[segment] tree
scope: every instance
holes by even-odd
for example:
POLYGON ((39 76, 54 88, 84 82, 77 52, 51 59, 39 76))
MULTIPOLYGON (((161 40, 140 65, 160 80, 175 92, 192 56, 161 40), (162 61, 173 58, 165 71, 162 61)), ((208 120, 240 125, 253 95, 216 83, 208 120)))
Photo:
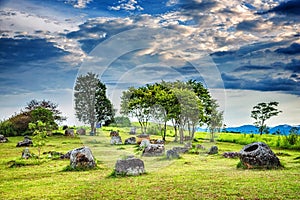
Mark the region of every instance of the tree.
POLYGON ((210 103, 211 107, 208 109, 210 109, 210 113, 207 117, 207 123, 210 133, 211 138, 210 139, 211 142, 214 142, 215 133, 218 132, 220 132, 220 130, 223 124, 223 111, 218 111, 218 109, 219 105, 217 104, 216 100, 212 99, 210 103))
POLYGON ((96 123, 114 119, 113 118, 114 112, 113 113, 112 104, 106 96, 106 86, 99 80, 97 75, 89 71, 86 75, 80 75, 77 79, 75 85, 74 91, 75 105, 76 116, 78 120, 84 123, 89 124, 91 128, 91 132, 94 132, 96 123))
POLYGON ((27 104, 25 108, 25 112, 29 112, 41 107, 42 108, 44 108, 52 112, 53 116, 55 121, 63 121, 67 118, 61 115, 62 113, 58 108, 58 104, 54 103, 50 101, 45 100, 39 101, 35 99, 34 99, 27 103, 27 104))
POLYGON ((282 112, 275 107, 277 107, 279 103, 277 102, 272 102, 266 103, 262 102, 264 103, 259 103, 255 106, 254 106, 252 111, 251 112, 251 117, 255 119, 256 120, 254 123, 259 129, 260 135, 267 130, 266 121, 267 120, 274 116, 276 116, 280 113, 282 112))
POLYGON ((29 129, 33 131, 33 136, 34 146, 38 147, 38 156, 40 159, 40 155, 42 146, 44 146, 46 142, 46 139, 48 131, 51 131, 51 125, 50 125, 47 123, 40 121, 35 122, 37 123, 29 123, 29 129))

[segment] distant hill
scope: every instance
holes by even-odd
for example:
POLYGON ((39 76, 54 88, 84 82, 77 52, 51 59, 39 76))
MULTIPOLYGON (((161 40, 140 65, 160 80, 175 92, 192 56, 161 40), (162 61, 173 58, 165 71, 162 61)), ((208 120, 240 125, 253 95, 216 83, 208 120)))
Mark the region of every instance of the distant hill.
MULTIPOLYGON (((230 127, 226 128, 227 133, 228 132, 245 133, 249 133, 258 134, 259 132, 258 128, 253 125, 242 125, 244 126, 236 127, 230 127)), ((276 133, 286 135, 290 133, 290 130, 294 127, 292 126, 288 125, 284 124, 285 125, 280 125, 273 127, 269 127, 269 131, 271 135, 272 134, 276 133)), ((295 127, 298 128, 298 133, 300 133, 300 125, 295 127)))
MULTIPOLYGON (((259 134, 259 132, 258 128, 253 125, 241 125, 243 126, 235 127, 230 127, 226 128, 227 133, 228 132, 237 133, 247 133, 251 134, 251 133, 255 134, 259 134)), ((294 127, 292 126, 285 124, 284 125, 280 125, 273 127, 269 127, 269 130, 270 134, 278 133, 279 134, 286 135, 290 133, 290 130, 294 127)), ((197 131, 203 132, 207 132, 207 129, 203 128, 198 128, 197 131)), ((300 125, 296 126, 293 126, 297 128, 298 128, 298 132, 300 135, 300 125)))

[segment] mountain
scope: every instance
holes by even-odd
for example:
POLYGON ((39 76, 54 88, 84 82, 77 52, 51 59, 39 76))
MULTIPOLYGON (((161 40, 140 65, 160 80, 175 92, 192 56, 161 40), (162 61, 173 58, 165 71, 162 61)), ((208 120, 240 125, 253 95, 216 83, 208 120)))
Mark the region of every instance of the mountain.
MULTIPOLYGON (((252 125, 242 125, 244 126, 234 127, 230 127, 226 128, 227 133, 228 132, 239 133, 251 133, 258 134, 259 132, 258 128, 252 125)), ((286 135, 290 133, 290 131, 293 127, 298 129, 297 133, 300 133, 300 125, 296 126, 292 126, 285 124, 283 125, 279 125, 274 127, 270 127, 269 130, 270 134, 278 133, 279 134, 286 135)))

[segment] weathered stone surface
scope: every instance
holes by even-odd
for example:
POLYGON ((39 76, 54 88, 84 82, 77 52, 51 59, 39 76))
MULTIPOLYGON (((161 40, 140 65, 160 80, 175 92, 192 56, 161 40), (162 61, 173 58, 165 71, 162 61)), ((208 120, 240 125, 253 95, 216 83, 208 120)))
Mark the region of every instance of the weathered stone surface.
POLYGON ((115 167, 115 173, 118 175, 128 175, 135 176, 140 175, 144 173, 145 173, 145 171, 144 162, 140 159, 132 157, 130 157, 126 159, 121 159, 116 162, 115 167))
POLYGON ((110 137, 117 136, 119 136, 119 132, 115 131, 111 131, 110 133, 110 137))
POLYGON ((183 153, 187 153, 189 150, 189 148, 183 147, 173 147, 173 151, 177 152, 179 154, 183 153))
POLYGON ((158 139, 151 139, 150 142, 152 144, 164 144, 165 143, 164 140, 158 139))
POLYGON ((131 127, 129 134, 134 135, 136 134, 136 127, 131 127))
POLYGON ((96 165, 94 158, 90 149, 91 148, 85 147, 81 147, 83 148, 79 148, 72 150, 72 152, 70 154, 70 166, 75 169, 76 168, 94 168, 96 165))
POLYGON ((60 159, 70 159, 71 152, 74 150, 72 150, 68 152, 67 153, 60 156, 60 159))
POLYGON ((145 139, 146 140, 142 140, 139 146, 140 148, 144 148, 150 145, 151 144, 149 140, 145 139))
POLYGON ((137 136, 137 143, 139 144, 144 140, 149 140, 150 142, 150 136, 147 134, 141 134, 137 136))
POLYGON ((24 140, 17 143, 16 147, 28 147, 33 145, 33 143, 30 137, 26 136, 24 136, 24 140))
POLYGON ((223 157, 228 158, 235 158, 239 157, 239 153, 237 152, 224 152, 223 155, 223 157))
POLYGON ((165 151, 164 145, 158 144, 151 144, 146 147, 145 148, 142 155, 145 156, 160 156, 164 155, 165 151))
POLYGON ((4 135, 0 135, 0 143, 4 143, 9 141, 8 140, 4 135))
POLYGON ((191 142, 187 142, 184 146, 186 148, 191 149, 192 147, 192 143, 191 142))
POLYGON ((29 148, 26 147, 22 152, 22 157, 23 159, 27 159, 33 156, 30 154, 29 148))
POLYGON ((78 135, 86 135, 86 130, 83 128, 78 129, 76 132, 78 135))
POLYGON ((239 153, 240 160, 243 164, 245 166, 248 168, 264 168, 268 169, 280 167, 281 166, 280 161, 276 155, 274 153, 269 147, 268 145, 262 142, 257 142, 246 145, 243 148, 239 153))
POLYGON ((197 144, 195 148, 198 149, 206 150, 205 149, 205 147, 203 145, 199 144, 197 144))
POLYGON ((218 154, 218 147, 217 146, 213 146, 209 149, 208 154, 218 154))
POLYGON ((167 159, 175 159, 179 158, 179 154, 177 152, 172 149, 168 150, 167 149, 166 155, 167 159))
POLYGON ((136 138, 134 137, 129 137, 131 138, 127 138, 125 141, 126 146, 128 144, 136 144, 136 138))
POLYGON ((110 144, 113 145, 118 145, 123 144, 122 141, 121 137, 119 136, 112 136, 111 139, 110 144))
POLYGON ((65 136, 75 137, 73 136, 75 136, 74 129, 66 129, 65 132, 65 136))

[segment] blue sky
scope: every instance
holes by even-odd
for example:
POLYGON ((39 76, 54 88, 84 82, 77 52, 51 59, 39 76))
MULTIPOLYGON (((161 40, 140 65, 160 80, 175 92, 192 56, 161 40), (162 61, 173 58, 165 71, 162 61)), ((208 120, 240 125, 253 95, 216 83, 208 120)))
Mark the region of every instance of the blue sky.
POLYGON ((45 1, 35 0, 0 0, 0 25, 1 29, 0 46, 0 119, 5 119, 21 109, 32 99, 46 99, 58 103, 62 111, 68 118, 67 124, 76 124, 73 107, 72 96, 73 88, 77 75, 90 71, 98 73, 101 79, 108 87, 108 95, 118 109, 120 91, 132 85, 136 86, 162 80, 169 81, 195 79, 202 81, 208 87, 214 98, 218 99, 225 116, 224 122, 229 126, 234 126, 253 123, 250 114, 252 107, 261 101, 277 101, 283 113, 269 121, 269 125, 287 124, 300 125, 300 0, 243 0, 167 0, 163 1, 151 0, 120 0, 116 1, 76 0, 49 0, 45 1))

